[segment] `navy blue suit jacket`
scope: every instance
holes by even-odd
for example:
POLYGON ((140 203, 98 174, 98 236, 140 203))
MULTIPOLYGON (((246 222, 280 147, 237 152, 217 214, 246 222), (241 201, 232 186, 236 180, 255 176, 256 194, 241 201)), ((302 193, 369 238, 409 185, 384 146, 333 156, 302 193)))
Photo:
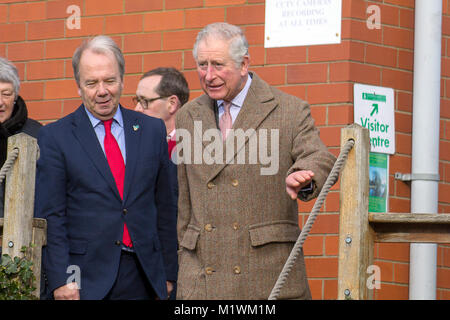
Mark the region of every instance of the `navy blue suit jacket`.
POLYGON ((42 128, 38 138, 40 156, 37 165, 35 216, 47 219, 47 245, 44 249, 43 266, 46 273, 50 292, 67 283, 68 278, 77 279, 74 272, 78 265, 80 272, 80 299, 103 299, 115 281, 120 261, 122 236, 124 221, 128 227, 136 254, 156 294, 163 300, 167 297, 166 280, 177 280, 176 193, 176 177, 168 156, 165 125, 162 120, 147 116, 121 107, 123 117, 126 151, 126 166, 123 201, 121 199, 107 161, 83 105, 73 113, 42 128))

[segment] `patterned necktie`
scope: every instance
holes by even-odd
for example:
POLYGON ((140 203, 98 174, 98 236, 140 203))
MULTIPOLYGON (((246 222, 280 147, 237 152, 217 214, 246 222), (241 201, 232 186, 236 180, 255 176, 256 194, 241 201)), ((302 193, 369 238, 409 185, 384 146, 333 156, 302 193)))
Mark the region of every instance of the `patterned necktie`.
MULTIPOLYGON (((104 147, 107 160, 116 183, 121 199, 123 200, 124 179, 125 175, 125 164, 118 144, 111 132, 111 127, 113 119, 110 119, 103 122, 105 129, 104 147)), ((132 247, 131 239, 126 224, 124 224, 123 243, 125 246, 132 247)))
POLYGON ((232 119, 230 111, 231 103, 232 102, 228 102, 224 101, 223 104, 224 109, 224 113, 222 115, 219 120, 219 127, 222 133, 223 141, 225 141, 229 132, 229 131, 232 127, 232 119))

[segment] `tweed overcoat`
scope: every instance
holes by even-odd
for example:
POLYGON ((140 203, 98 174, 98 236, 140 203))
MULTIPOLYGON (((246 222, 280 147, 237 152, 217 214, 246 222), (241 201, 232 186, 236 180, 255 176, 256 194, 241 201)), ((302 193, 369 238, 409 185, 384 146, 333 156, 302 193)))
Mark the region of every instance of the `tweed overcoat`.
MULTIPOLYGON (((211 129, 218 129, 213 102, 207 95, 203 95, 188 103, 179 110, 176 117, 179 196, 178 226, 179 256, 178 299, 267 299, 299 235, 297 201, 292 201, 286 192, 285 176, 296 170, 308 169, 314 172, 314 190, 306 195, 298 194, 305 202, 318 195, 334 163, 335 159, 320 139, 318 130, 315 126, 307 103, 270 86, 254 73, 250 73, 252 82, 241 110, 233 125, 234 130, 240 129, 249 134, 239 142, 229 136, 224 144, 222 161, 220 161, 220 150, 212 138, 211 129), (273 155, 271 164, 264 155, 273 155), (262 174, 263 167, 270 172, 262 174), (186 133, 190 133, 190 138, 185 137, 186 133)), ((311 299, 302 252, 297 260, 278 299, 311 299)))

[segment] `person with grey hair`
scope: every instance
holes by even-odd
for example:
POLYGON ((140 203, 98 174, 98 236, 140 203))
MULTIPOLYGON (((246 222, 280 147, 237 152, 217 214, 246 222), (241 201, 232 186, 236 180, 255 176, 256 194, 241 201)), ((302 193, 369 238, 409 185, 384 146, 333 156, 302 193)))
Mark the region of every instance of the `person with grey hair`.
POLYGON ((48 290, 55 299, 73 300, 82 299, 96 300, 100 299, 117 300, 167 299, 177 278, 176 204, 175 175, 168 157, 165 125, 163 121, 125 108, 119 102, 123 88, 124 60, 121 51, 111 38, 104 36, 97 36, 83 43, 74 53, 72 64, 82 104, 77 110, 65 117, 44 127, 39 134, 40 157, 37 164, 37 182, 40 187, 36 194, 35 216, 47 219, 47 243, 43 253, 43 264, 48 280, 48 290))
MULTIPOLYGON (((190 133, 191 141, 181 138, 177 145, 179 196, 178 206, 179 274, 177 284, 177 299, 267 299, 299 235, 297 199, 309 201, 318 195, 334 163, 335 159, 320 139, 318 130, 314 125, 309 106, 305 101, 285 93, 269 85, 255 73, 249 71, 250 59, 247 40, 239 27, 224 23, 212 23, 198 33, 193 53, 201 86, 205 94, 189 102, 176 115, 176 130, 190 133), (214 136, 214 143, 201 143, 196 142, 196 137, 214 136), (260 155, 270 155, 276 167, 269 163, 260 155), (198 155, 203 156, 202 161, 198 161, 198 155)), ((303 252, 298 257, 283 288, 279 294, 279 299, 311 299, 305 268, 303 252)))
MULTIPOLYGON (((39 130, 42 126, 38 121, 28 118, 28 110, 25 102, 19 94, 20 86, 20 79, 16 67, 5 58, 0 57, 0 168, 2 167, 7 157, 7 143, 8 137, 22 132, 36 138, 39 130)), ((4 212, 5 180, 0 185, 0 217, 4 217, 4 212)))

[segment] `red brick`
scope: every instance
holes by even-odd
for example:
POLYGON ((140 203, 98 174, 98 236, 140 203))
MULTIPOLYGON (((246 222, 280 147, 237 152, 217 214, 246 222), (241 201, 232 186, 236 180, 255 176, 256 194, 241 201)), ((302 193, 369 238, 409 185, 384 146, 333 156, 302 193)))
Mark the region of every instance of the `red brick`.
POLYGON ((392 5, 397 5, 403 7, 414 8, 414 0, 386 0, 383 2, 394 4, 392 5))
POLYGON ((413 29, 414 27, 415 18, 414 17, 414 10, 400 8, 400 16, 399 14, 400 20, 400 27, 408 28, 413 29))
MULTIPOLYGON (((389 207, 388 211, 391 212, 397 212, 402 213, 409 212, 411 211, 410 200, 408 199, 404 199, 395 197, 391 197, 389 200, 389 207)), ((403 172, 405 171, 401 171, 399 172, 403 172)))
POLYGON ((338 106, 329 106, 328 109, 328 124, 331 125, 347 125, 353 123, 353 106, 351 105, 340 105, 338 106))
POLYGON ((104 33, 105 17, 82 17, 80 21, 80 29, 69 29, 66 24, 66 38, 75 37, 82 37, 89 36, 91 37, 102 34, 104 33))
MULTIPOLYGON (((295 96, 303 100, 306 100, 306 85, 291 85, 287 86, 281 86, 277 88, 280 89, 282 91, 295 96)), ((324 120, 326 117, 325 115, 325 117, 324 120)))
POLYGON ((411 30, 385 26, 383 29, 383 44, 396 47, 408 49, 413 49, 414 41, 414 32, 411 30))
POLYGON ((412 136, 407 134, 396 133, 396 152, 402 154, 407 154, 411 155, 412 145, 412 136))
POLYGON ((82 103, 79 97, 76 99, 67 99, 63 100, 63 109, 62 116, 65 116, 75 111, 80 105, 82 103))
POLYGON ((203 6, 203 0, 165 0, 165 9, 169 10, 170 9, 183 9, 201 7, 203 6))
POLYGON ((395 70, 389 69, 382 69, 382 86, 408 91, 412 91, 413 81, 413 76, 412 72, 395 70))
POLYGON ((130 15, 109 16, 105 17, 105 34, 128 33, 137 33, 143 31, 143 15, 139 14, 134 14, 130 15))
POLYGON ((83 39, 65 39, 61 40, 54 40, 46 41, 45 50, 45 59, 64 58, 70 58, 73 56, 74 52, 78 46, 82 43, 83 39))
POLYGON ((227 22, 232 24, 239 25, 253 24, 264 23, 265 17, 265 9, 264 5, 248 5, 246 6, 228 7, 226 10, 227 22))
POLYGON ((159 67, 173 67, 177 69, 182 69, 182 56, 183 56, 182 52, 164 52, 160 53, 153 53, 144 55, 144 60, 143 64, 144 68, 144 72, 159 67))
POLYGON ((134 0, 132 1, 125 1, 125 12, 132 12, 151 11, 155 11, 163 9, 163 0, 154 0, 150 1, 146 0, 134 0))
POLYGON ((141 77, 141 75, 125 75, 124 80, 124 88, 122 94, 126 95, 128 94, 133 95, 136 93, 136 89, 138 84, 141 77))
POLYGON ((13 61, 36 60, 44 58, 44 42, 26 42, 24 43, 14 43, 8 44, 8 58, 13 61))
POLYGON ((367 44, 366 51, 365 62, 384 66, 393 67, 397 67, 397 50, 391 48, 380 46, 367 44))
POLYGON ((28 35, 27 40, 38 40, 55 38, 59 38, 64 36, 65 24, 63 20, 53 20, 51 21, 46 21, 32 22, 28 23, 28 35))
POLYGON ((182 31, 169 32, 165 32, 163 36, 163 50, 169 50, 188 49, 192 49, 194 45, 195 39, 197 35, 198 31, 186 30, 180 30, 182 31))
POLYGON ((9 22, 20 22, 38 20, 42 20, 46 19, 46 2, 38 2, 34 3, 29 3, 11 4, 9 7, 9 22))
POLYGON ((341 128, 339 127, 322 127, 324 128, 320 128, 320 136, 325 145, 329 147, 332 146, 340 146, 340 136, 341 128))
POLYGON ((347 103, 353 101, 352 92, 353 94, 353 85, 349 83, 337 83, 335 84, 320 84, 308 85, 307 92, 307 99, 310 104, 340 103, 347 103))
POLYGON ((410 184, 407 183, 402 181, 397 180, 393 183, 395 183, 395 195, 399 197, 403 197, 408 198, 411 196, 411 188, 410 184))
POLYGON ((308 273, 308 283, 310 290, 312 299, 315 300, 319 300, 323 299, 322 290, 323 285, 323 281, 318 279, 311 279, 310 275, 308 273))
POLYGON ((214 6, 228 6, 232 5, 245 4, 246 2, 246 0, 205 0, 205 4, 203 4, 207 7, 214 6))
POLYGON ((338 192, 331 192, 327 195, 324 206, 326 212, 339 212, 340 206, 339 204, 340 200, 339 201, 340 196, 338 192))
POLYGON ((450 141, 441 140, 439 144, 440 147, 439 148, 440 159, 443 160, 450 161, 450 141))
POLYGON ((203 8, 201 9, 186 10, 185 13, 186 20, 185 24, 185 28, 202 28, 208 24, 219 21, 224 21, 225 17, 225 8, 203 8))
POLYGON ((337 234, 339 231, 339 215, 337 214, 325 214, 325 213, 319 215, 314 223, 314 224, 311 230, 311 234, 337 234))
POLYGON ((314 63, 316 64, 311 64, 297 65, 287 66, 287 83, 291 84, 300 83, 318 83, 327 81, 328 69, 328 64, 314 63))
POLYGON ((198 76, 197 71, 193 70, 194 71, 184 71, 184 75, 188 83, 190 90, 197 90, 201 89, 201 87, 198 76))
POLYGON ((305 261, 307 272, 308 277, 313 277, 328 278, 337 277, 338 266, 338 262, 337 258, 318 258, 314 257, 314 258, 305 257, 305 261))
POLYGON ((395 154, 390 157, 390 172, 402 172, 404 173, 411 172, 411 158, 408 156, 395 154))
POLYGON ((315 122, 316 127, 317 126, 321 126, 326 125, 327 121, 327 108, 324 106, 319 106, 315 105, 310 108, 311 112, 311 115, 315 122))
POLYGON ((161 49, 161 34, 157 33, 149 33, 147 34, 136 34, 126 35, 124 41, 124 53, 136 52, 140 52, 157 51, 161 49))
POLYGON ((395 116, 396 131, 399 132, 408 133, 412 133, 412 118, 411 114, 396 112, 394 116, 395 116))
POLYGON ((391 284, 387 284, 383 283, 380 290, 376 290, 377 292, 376 299, 379 300, 407 300, 408 298, 409 291, 408 286, 403 286, 391 284))
POLYGON ((167 11, 165 12, 155 12, 149 13, 144 16, 144 31, 161 31, 181 29, 184 27, 184 11, 167 11))
POLYGON ((44 96, 44 82, 22 82, 21 85, 21 89, 20 94, 24 100, 28 102, 30 100, 42 100, 44 96))
POLYGON ((375 258, 392 261, 403 262, 409 262, 409 243, 377 243, 378 250, 378 254, 375 258))
POLYGON ((271 85, 276 85, 285 84, 285 66, 266 66, 264 67, 251 67, 251 70, 257 73, 260 77, 271 85))
POLYGON ((308 236, 303 245, 304 255, 307 256, 319 256, 323 255, 323 236, 319 236, 313 235, 312 236, 308 236))
POLYGON ((371 84, 376 85, 380 85, 381 77, 381 71, 379 67, 371 66, 366 64, 349 62, 338 62, 330 65, 330 81, 334 82, 343 81, 353 81, 361 83, 371 84))
POLYGON ((51 79, 60 78, 64 77, 64 60, 55 60, 49 61, 43 60, 45 61, 29 62, 27 65, 27 80, 51 79))
POLYGON ((293 47, 271 48, 266 49, 267 53, 266 64, 274 64, 295 63, 299 63, 306 62, 307 50, 307 46, 297 46, 293 47))
POLYGON ((50 100, 46 101, 27 101, 27 106, 30 118, 37 120, 42 120, 59 119, 62 115, 62 104, 60 100, 50 100))
POLYGON ((382 30, 387 27, 380 29, 371 29, 367 28, 366 21, 354 21, 356 20, 346 21, 344 20, 342 23, 342 37, 345 38, 349 37, 353 40, 359 40, 373 43, 377 43, 381 44, 383 39, 382 30), (350 28, 350 34, 345 34, 344 31, 348 32, 346 28, 350 28))
POLYGON ((408 92, 397 91, 397 103, 396 105, 398 110, 409 112, 412 112, 412 105, 413 103, 412 94, 408 92))
POLYGON ((379 6, 381 10, 381 23, 384 25, 391 25, 398 26, 399 24, 399 8, 394 6, 388 5, 379 5, 379 6))
POLYGON ((26 39, 26 24, 24 23, 15 23, 13 24, 1 24, 0 27, 0 33, 2 36, 2 40, 1 42, 7 43, 19 41, 22 41, 26 39))
POLYGON ((73 15, 74 12, 72 10, 68 13, 67 11, 69 6, 74 5, 79 7, 80 9, 80 14, 82 17, 83 13, 83 1, 81 0, 60 0, 56 1, 46 1, 47 6, 46 15, 46 19, 58 19, 62 18, 65 19, 73 15))
POLYGON ((265 48, 261 46, 252 46, 254 47, 249 47, 250 63, 252 66, 261 65, 265 65, 265 48))
POLYGON ((106 5, 106 3, 101 1, 95 0, 85 0, 85 15, 102 15, 122 13, 124 8, 123 7, 123 0, 109 0, 106 5))
POLYGON ((330 256, 337 256, 339 252, 339 236, 337 236, 327 235, 325 238, 325 255, 330 256))
POLYGON ((398 67, 402 69, 407 69, 405 70, 413 71, 414 54, 413 51, 399 50, 398 53, 398 67))
POLYGON ((63 99, 70 98, 79 97, 78 88, 74 80, 70 79, 71 80, 63 80, 47 81, 45 87, 45 99, 63 99))
POLYGON ((408 284, 409 282, 409 264, 401 263, 394 263, 394 282, 404 284, 408 284))
POLYGON ((324 288, 323 299, 328 300, 336 300, 337 298, 338 284, 338 280, 330 279, 326 279, 322 282, 324 282, 324 288))
POLYGON ((264 26, 247 26, 244 28, 242 28, 248 41, 249 45, 263 45, 264 43, 264 26))
POLYGON ((143 71, 143 67, 142 69, 143 63, 143 56, 141 55, 126 55, 124 56, 125 62, 125 70, 126 74, 135 73, 142 73, 143 71))

